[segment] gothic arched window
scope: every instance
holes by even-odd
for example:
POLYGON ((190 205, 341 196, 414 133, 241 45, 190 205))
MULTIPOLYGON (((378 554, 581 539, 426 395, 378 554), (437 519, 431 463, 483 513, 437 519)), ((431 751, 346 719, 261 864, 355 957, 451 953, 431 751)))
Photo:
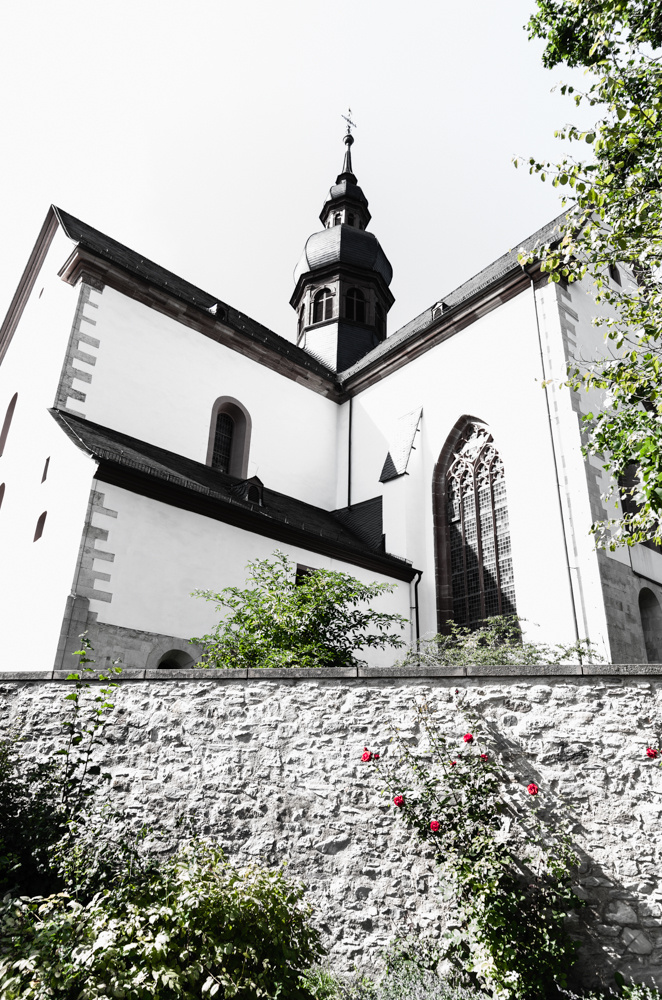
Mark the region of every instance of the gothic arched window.
POLYGON ((342 220, 340 211, 334 214, 334 225, 340 225, 342 220))
POLYGON ((313 304, 313 323, 321 322, 332 318, 333 310, 333 299, 332 294, 329 288, 323 288, 316 293, 313 304))
POLYGON ((507 504, 503 464, 488 429, 478 422, 464 420, 456 425, 435 469, 435 518, 437 534, 438 596, 439 628, 443 628, 448 620, 471 626, 490 616, 516 614, 507 504))
POLYGON ((363 323, 365 322, 366 311, 365 298, 363 293, 360 289, 352 288, 348 290, 345 299, 345 315, 347 319, 353 320, 363 323))
POLYGON ((220 397, 213 405, 207 456, 207 464, 218 470, 240 478, 245 478, 247 473, 251 428, 251 418, 244 406, 237 400, 231 397, 220 397))

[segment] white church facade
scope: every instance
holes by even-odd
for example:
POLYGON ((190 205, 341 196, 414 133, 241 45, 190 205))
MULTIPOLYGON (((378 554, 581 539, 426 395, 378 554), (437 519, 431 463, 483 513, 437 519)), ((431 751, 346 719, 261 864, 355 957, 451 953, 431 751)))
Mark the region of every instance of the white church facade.
MULTIPOLYGON (((609 662, 662 661, 662 554, 646 546, 597 552, 588 530, 592 521, 610 514, 601 497, 608 484, 599 461, 582 457, 580 415, 595 400, 574 395, 562 385, 567 358, 600 350, 601 336, 590 323, 595 310, 589 287, 555 285, 508 253, 400 329, 388 335, 391 266, 369 226, 368 203, 352 171, 350 135, 343 167, 324 204, 321 230, 310 237, 295 273, 296 346, 232 307, 52 206, 0 331, 0 548, 3 567, 0 604, 5 669, 69 669, 80 632, 88 631, 99 666, 120 657, 126 667, 190 666, 201 652, 189 640, 210 630, 216 618, 212 605, 190 597, 191 591, 244 584, 246 562, 282 550, 300 566, 338 569, 358 577, 397 585, 380 603, 408 618, 408 641, 442 630, 449 618, 470 625, 492 614, 518 613, 528 639, 568 643, 587 636, 609 662)), ((393 651, 365 654, 374 666, 393 662, 393 651)), ((553 224, 522 244, 530 247, 553 232, 553 224)))

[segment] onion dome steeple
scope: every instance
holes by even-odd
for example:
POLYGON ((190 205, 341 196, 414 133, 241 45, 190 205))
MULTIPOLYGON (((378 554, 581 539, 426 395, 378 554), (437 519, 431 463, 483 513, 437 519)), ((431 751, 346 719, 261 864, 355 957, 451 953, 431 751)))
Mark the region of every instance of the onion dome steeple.
POLYGON ((365 230, 371 219, 366 198, 353 171, 351 150, 354 140, 348 125, 342 170, 331 187, 320 214, 320 220, 325 228, 308 239, 301 258, 294 272, 295 290, 290 301, 298 316, 297 343, 339 372, 350 367, 386 337, 386 316, 394 301, 389 288, 392 277, 392 269, 376 237, 365 230))

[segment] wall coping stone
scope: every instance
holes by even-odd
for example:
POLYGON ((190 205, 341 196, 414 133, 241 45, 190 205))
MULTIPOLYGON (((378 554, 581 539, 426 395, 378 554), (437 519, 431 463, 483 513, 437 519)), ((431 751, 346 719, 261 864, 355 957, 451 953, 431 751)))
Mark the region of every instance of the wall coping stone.
MULTIPOLYGON (((437 666, 353 667, 331 668, 327 667, 247 669, 243 668, 212 668, 146 669, 126 668, 118 675, 103 670, 83 672, 82 681, 108 680, 114 683, 141 681, 186 681, 190 680, 211 682, 256 681, 313 681, 319 679, 339 679, 348 678, 371 679, 520 677, 559 677, 662 676, 662 664, 507 664, 479 664, 460 666, 437 666)), ((33 670, 13 671, 0 669, 0 681, 17 681, 39 683, 56 681, 73 683, 71 676, 76 670, 33 670)))

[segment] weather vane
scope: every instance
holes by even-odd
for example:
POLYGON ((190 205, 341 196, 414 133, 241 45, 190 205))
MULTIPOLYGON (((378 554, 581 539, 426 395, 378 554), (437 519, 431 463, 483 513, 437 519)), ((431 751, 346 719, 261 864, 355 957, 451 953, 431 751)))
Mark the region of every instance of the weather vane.
POLYGON ((351 119, 351 108, 348 108, 348 116, 342 115, 340 116, 346 121, 347 125, 347 134, 351 136, 351 129, 357 127, 355 123, 351 119))

